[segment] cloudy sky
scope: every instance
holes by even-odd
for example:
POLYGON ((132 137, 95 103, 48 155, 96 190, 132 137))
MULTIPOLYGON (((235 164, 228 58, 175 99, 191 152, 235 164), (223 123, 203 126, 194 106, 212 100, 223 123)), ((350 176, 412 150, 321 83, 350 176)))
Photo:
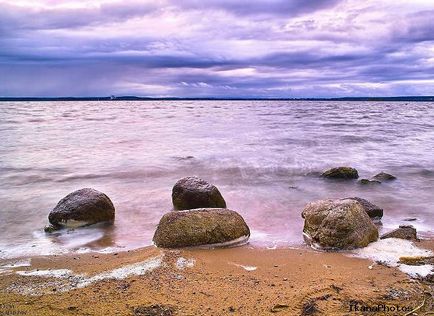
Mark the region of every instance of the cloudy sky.
POLYGON ((119 0, 66 1, 47 0, 0 0, 0 96, 91 96, 120 95, 206 97, 302 97, 428 95, 434 95, 434 0, 428 0, 198 0, 123 1, 119 0))

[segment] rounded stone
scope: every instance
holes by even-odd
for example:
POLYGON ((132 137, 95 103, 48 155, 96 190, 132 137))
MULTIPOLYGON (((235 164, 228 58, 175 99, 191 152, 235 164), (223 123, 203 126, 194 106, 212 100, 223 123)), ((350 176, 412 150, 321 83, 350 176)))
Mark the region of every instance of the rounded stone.
POLYGON ((154 243, 159 247, 166 248, 178 248, 207 245, 213 247, 234 245, 246 242, 250 235, 250 230, 243 218, 237 212, 227 209, 221 209, 213 208, 211 209, 202 208, 190 210, 180 211, 175 211, 167 213, 161 218, 153 238, 154 243))
POLYGON ((313 246, 325 249, 350 249, 367 246, 371 242, 378 240, 378 230, 369 217, 361 204, 353 199, 340 199, 338 200, 320 200, 307 204, 302 213, 302 217, 305 219, 303 232, 306 240, 313 246))
POLYGON ((112 202, 107 195, 92 188, 83 188, 69 194, 59 201, 55 208, 50 213, 48 217, 50 224, 56 228, 69 227, 77 227, 90 225, 102 222, 110 222, 114 221, 115 215, 115 209, 112 202))
POLYGON ((325 178, 332 179, 356 179, 359 177, 358 172, 355 168, 349 167, 337 167, 324 171, 321 176, 325 178))
POLYGON ((206 181, 195 176, 183 178, 177 181, 172 190, 172 201, 175 210, 184 210, 200 208, 226 208, 226 202, 217 188, 206 181))

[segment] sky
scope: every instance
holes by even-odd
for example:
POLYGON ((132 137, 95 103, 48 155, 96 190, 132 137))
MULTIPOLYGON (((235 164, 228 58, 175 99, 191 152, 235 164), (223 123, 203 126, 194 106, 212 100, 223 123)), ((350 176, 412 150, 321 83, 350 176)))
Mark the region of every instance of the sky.
POLYGON ((434 95, 434 0, 428 0, 213 0, 164 0, 142 1, 97 0, 79 1, 31 0, 0 0, 0 96, 91 96, 130 95, 160 97, 255 97, 273 98, 428 95, 434 95))

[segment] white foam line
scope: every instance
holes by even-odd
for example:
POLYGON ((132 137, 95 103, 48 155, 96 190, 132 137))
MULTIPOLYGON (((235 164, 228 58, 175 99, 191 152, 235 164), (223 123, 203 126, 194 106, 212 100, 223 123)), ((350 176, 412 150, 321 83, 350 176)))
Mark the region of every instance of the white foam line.
POLYGON ((195 264, 196 260, 192 258, 190 259, 188 259, 181 257, 177 259, 176 263, 176 267, 179 269, 192 268, 195 264))
POLYGON ((370 259, 377 262, 378 261, 383 263, 389 266, 396 267, 405 273, 413 277, 425 277, 433 271, 434 266, 429 264, 417 266, 408 265, 399 263, 400 257, 428 257, 434 255, 431 251, 419 248, 412 242, 408 240, 393 238, 389 238, 385 239, 381 239, 370 244, 366 247, 358 249, 352 251, 352 256, 370 259))
POLYGON ((8 263, 1 266, 0 265, 0 269, 3 268, 12 268, 23 267, 27 267, 31 266, 31 261, 30 259, 26 259, 24 260, 20 260, 12 261, 8 263))
POLYGON ((33 276, 49 278, 57 278, 66 280, 68 282, 58 291, 67 291, 76 288, 82 288, 88 286, 93 283, 107 279, 115 279, 119 280, 127 278, 134 275, 142 275, 159 267, 162 263, 163 256, 162 255, 151 258, 144 261, 124 266, 116 269, 91 276, 90 277, 86 274, 76 274, 72 271, 68 269, 39 270, 23 271, 16 271, 17 274, 24 276, 33 276))

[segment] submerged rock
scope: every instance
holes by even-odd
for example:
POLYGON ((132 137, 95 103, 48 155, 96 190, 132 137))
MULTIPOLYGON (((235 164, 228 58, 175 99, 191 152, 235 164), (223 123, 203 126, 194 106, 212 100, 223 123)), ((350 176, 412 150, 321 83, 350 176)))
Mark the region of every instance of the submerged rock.
POLYGON ((383 209, 376 205, 372 203, 365 199, 357 197, 351 197, 346 199, 351 199, 356 201, 360 203, 368 215, 371 219, 378 219, 382 218, 383 214, 383 209))
POLYGON ((322 177, 332 179, 356 179, 359 177, 358 172, 355 168, 349 167, 336 167, 338 168, 333 168, 326 171, 321 175, 322 177))
POLYGON ((378 230, 369 217, 361 203, 353 199, 340 199, 338 200, 320 200, 307 204, 302 213, 302 217, 305 219, 303 231, 308 242, 315 246, 319 246, 326 249, 349 249, 367 246, 371 242, 378 240, 378 230))
POLYGON ((226 208, 226 202, 217 188, 206 181, 195 176, 183 178, 177 181, 172 190, 172 201, 175 210, 184 210, 200 208, 226 208))
POLYGON ((400 225, 398 229, 392 230, 392 231, 382 235, 380 238, 382 239, 391 238, 397 238, 411 240, 418 240, 417 235, 416 229, 411 225, 400 225))
POLYGON ((159 247, 168 248, 176 248, 205 245, 217 246, 218 244, 227 245, 233 245, 247 241, 250 235, 250 230, 242 217, 236 212, 228 209, 218 208, 206 209, 208 208, 200 208, 191 210, 170 212, 165 214, 161 219, 153 238, 154 243, 159 247))
POLYGON ((85 188, 72 192, 58 202, 54 209, 50 213, 48 217, 52 227, 49 226, 46 231, 51 231, 55 228, 70 227, 77 227, 90 225, 102 222, 112 222, 115 217, 115 209, 110 199, 103 193, 90 188, 85 188))
POLYGON ((387 181, 391 181, 397 179, 396 177, 390 174, 382 172, 379 173, 373 177, 372 176, 372 180, 375 180, 381 182, 387 181))
POLYGON ((381 184, 381 182, 377 180, 363 179, 362 179, 358 181, 359 184, 366 185, 370 185, 381 184))

